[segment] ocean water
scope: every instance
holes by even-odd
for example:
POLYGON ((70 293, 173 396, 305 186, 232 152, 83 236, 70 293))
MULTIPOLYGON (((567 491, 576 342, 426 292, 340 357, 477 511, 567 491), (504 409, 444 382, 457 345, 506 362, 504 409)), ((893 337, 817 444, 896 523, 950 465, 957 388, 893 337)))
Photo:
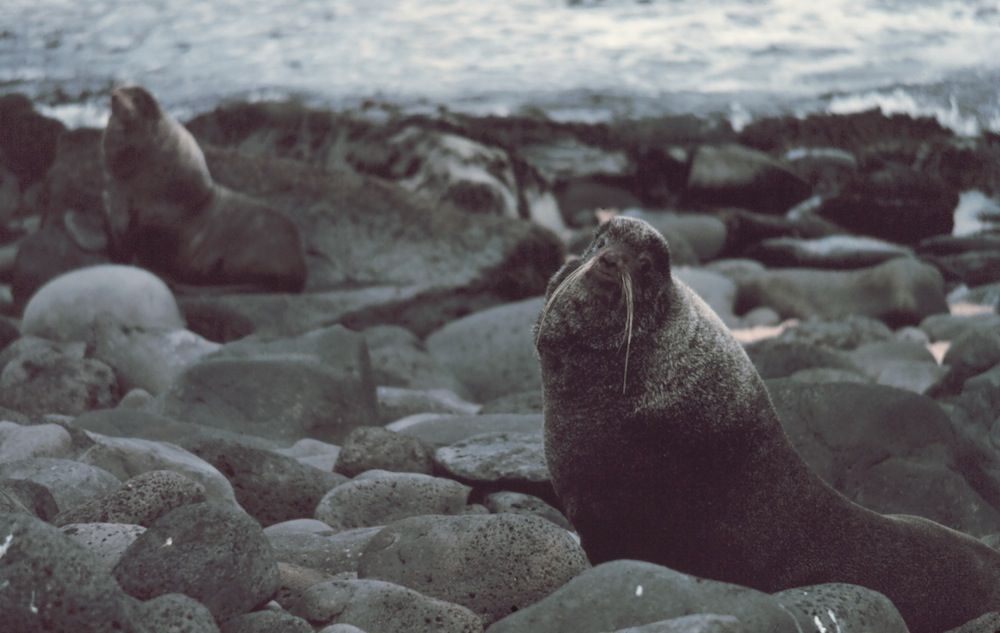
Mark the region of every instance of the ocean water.
POLYGON ((985 129, 1000 131, 1000 4, 995 0, 591 0, 508 0, 501 2, 455 0, 1 0, 0 5, 0 92, 26 92, 69 123, 102 124, 109 88, 122 82, 148 86, 169 109, 182 118, 226 100, 295 97, 312 104, 343 107, 369 99, 390 101, 418 110, 444 105, 457 110, 505 114, 538 107, 559 119, 598 120, 610 117, 692 112, 726 117, 739 127, 758 116, 781 113, 848 112, 872 108, 934 116, 962 134, 975 135, 985 129))

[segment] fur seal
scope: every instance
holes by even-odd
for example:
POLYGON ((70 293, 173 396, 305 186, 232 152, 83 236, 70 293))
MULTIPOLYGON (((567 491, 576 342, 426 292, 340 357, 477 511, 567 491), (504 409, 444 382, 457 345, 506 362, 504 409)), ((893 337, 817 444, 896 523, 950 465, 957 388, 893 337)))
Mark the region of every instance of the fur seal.
POLYGON ((1000 553, 971 537, 919 517, 882 515, 856 505, 827 485, 804 464, 785 434, 762 381, 744 351, 710 308, 671 273, 669 249, 663 237, 644 221, 619 216, 601 227, 581 259, 569 262, 550 280, 545 305, 534 328, 543 381, 546 457, 555 489, 593 564, 621 558, 645 560, 695 575, 773 592, 795 587, 834 582, 857 584, 883 593, 896 605, 913 633, 938 633, 1000 608, 1000 553))
POLYGON ((306 267, 300 232, 288 217, 256 200, 214 183, 200 147, 187 129, 163 111, 153 96, 140 86, 116 88, 111 95, 111 115, 101 141, 105 176, 104 202, 113 259, 127 263, 133 260, 184 284, 242 284, 268 290, 301 291, 306 281, 306 267))

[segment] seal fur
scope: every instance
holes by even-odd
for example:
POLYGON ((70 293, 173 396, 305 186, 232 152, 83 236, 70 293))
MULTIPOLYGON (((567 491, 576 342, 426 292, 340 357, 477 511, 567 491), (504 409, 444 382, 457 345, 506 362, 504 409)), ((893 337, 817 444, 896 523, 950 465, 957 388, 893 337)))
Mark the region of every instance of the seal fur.
POLYGON ((306 266, 299 230, 288 217, 256 200, 214 183, 199 145, 186 128, 162 110, 152 95, 140 86, 116 88, 111 94, 111 115, 101 141, 105 178, 104 202, 113 260, 129 263, 132 259, 176 281, 189 284, 240 284, 266 290, 301 291, 306 281, 306 266))
POLYGON ((882 592, 895 604, 913 633, 938 633, 1000 608, 1000 554, 974 538, 921 518, 878 514, 854 504, 826 484, 803 463, 785 434, 763 383, 743 349, 709 307, 670 272, 669 251, 664 239, 644 221, 619 216, 601 227, 581 259, 569 262, 552 278, 535 332, 543 379, 546 457, 556 491, 593 564, 624 558, 651 561, 686 573, 770 591, 833 582, 856 584, 882 592), (626 356, 626 294, 614 280, 624 275, 633 282, 631 345, 626 356))

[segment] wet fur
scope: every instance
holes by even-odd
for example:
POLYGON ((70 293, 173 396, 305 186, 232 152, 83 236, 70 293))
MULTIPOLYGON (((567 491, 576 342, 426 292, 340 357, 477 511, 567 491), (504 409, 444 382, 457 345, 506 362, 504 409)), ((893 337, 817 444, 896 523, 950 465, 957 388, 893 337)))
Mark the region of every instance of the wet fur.
MULTIPOLYGON (((1000 608, 1000 554, 973 538, 919 517, 884 516, 855 505, 825 484, 802 462, 784 433, 764 385, 744 351, 709 307, 671 273, 668 268, 647 279, 635 278, 634 322, 626 388, 621 390, 625 359, 618 349, 624 332, 621 304, 590 296, 594 287, 583 273, 546 306, 536 332, 543 377, 546 457, 556 491, 593 564, 621 558, 645 560, 700 576, 771 591, 829 582, 845 582, 872 588, 890 597, 914 633, 938 633, 1000 608)), ((650 248, 651 227, 636 220, 616 217, 598 234, 634 249, 650 248)), ((550 282, 548 297, 574 271, 586 266, 598 251, 592 247, 580 260, 568 263, 550 282)))

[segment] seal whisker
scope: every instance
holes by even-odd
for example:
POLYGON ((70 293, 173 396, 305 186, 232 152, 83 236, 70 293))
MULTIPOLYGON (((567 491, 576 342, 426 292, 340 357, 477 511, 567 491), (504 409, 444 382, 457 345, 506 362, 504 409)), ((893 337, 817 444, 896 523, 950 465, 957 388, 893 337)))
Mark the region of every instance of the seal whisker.
POLYGON ((548 300, 544 304, 535 335, 535 342, 536 348, 550 308, 558 297, 580 277, 588 271, 594 265, 594 260, 592 259, 583 264, 564 279, 552 293, 548 300))
POLYGON ((627 385, 628 367, 633 326, 634 304, 634 298, 632 282, 630 275, 626 272, 622 272, 621 277, 624 290, 623 296, 626 304, 625 361, 622 392, 625 393, 627 385))

